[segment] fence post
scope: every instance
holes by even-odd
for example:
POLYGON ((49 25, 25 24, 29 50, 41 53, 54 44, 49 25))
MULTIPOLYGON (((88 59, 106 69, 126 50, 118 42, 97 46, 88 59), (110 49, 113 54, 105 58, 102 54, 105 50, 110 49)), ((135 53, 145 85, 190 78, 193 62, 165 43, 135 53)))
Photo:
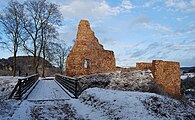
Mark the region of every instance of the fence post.
POLYGON ((21 99, 21 93, 22 81, 21 79, 18 79, 19 86, 18 91, 18 99, 21 99))
POLYGON ((76 77, 75 82, 75 97, 77 100, 78 96, 78 79, 76 77))

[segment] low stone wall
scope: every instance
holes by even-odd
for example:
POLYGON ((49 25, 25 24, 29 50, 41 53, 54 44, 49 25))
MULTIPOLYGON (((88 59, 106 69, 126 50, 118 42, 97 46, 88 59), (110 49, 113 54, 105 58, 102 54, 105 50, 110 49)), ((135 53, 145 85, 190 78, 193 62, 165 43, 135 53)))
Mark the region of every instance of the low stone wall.
POLYGON ((140 63, 136 63, 136 69, 139 70, 149 69, 152 70, 152 63, 148 63, 142 62, 140 63))
POLYGON ((115 70, 116 71, 124 71, 128 72, 129 71, 136 70, 136 68, 135 67, 125 68, 120 67, 116 67, 115 70))
POLYGON ((155 92, 157 93, 159 91, 156 91, 156 87, 153 81, 152 72, 149 70, 133 70, 129 71, 117 71, 108 73, 90 74, 92 75, 78 77, 79 82, 83 89, 83 90, 94 87, 103 88, 107 88, 117 90, 130 91, 134 91, 151 92, 155 92))

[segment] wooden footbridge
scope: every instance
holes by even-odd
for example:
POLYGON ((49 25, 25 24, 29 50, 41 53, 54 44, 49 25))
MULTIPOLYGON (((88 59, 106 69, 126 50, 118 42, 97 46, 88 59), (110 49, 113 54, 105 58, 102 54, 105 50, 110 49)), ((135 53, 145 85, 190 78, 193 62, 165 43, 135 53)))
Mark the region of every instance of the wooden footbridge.
POLYGON ((18 79, 18 81, 15 87, 9 97, 11 99, 26 100, 24 99, 31 100, 54 100, 65 99, 78 98, 82 90, 81 85, 80 87, 79 81, 75 78, 59 75, 60 74, 55 75, 55 77, 51 78, 45 78, 43 79, 39 78, 38 74, 34 74, 36 75, 29 76, 21 79, 18 79))

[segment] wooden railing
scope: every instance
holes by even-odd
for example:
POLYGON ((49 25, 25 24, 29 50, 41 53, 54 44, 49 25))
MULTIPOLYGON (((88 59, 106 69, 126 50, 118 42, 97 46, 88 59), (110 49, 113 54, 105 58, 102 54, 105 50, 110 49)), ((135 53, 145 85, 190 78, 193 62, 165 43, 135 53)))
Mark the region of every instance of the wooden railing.
MULTIPOLYGON (((78 97, 80 94, 82 89, 81 88, 79 84, 78 79, 65 76, 57 74, 55 76, 55 80, 59 83, 67 90, 74 95, 74 98, 78 98, 78 97)), ((70 96, 72 97, 71 94, 70 96)))
POLYGON ((28 91, 29 91, 32 86, 37 82, 39 76, 38 74, 34 74, 36 75, 32 75, 21 79, 18 79, 18 82, 10 95, 9 98, 10 100, 13 96, 15 99, 23 99, 21 98, 25 99, 28 95, 30 92, 26 95, 24 94, 28 91))

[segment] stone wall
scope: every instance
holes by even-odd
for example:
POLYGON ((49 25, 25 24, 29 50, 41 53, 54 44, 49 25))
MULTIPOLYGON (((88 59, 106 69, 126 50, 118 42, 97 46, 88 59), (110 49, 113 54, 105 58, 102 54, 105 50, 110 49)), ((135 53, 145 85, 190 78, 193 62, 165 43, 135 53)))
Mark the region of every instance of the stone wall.
POLYGON ((139 70, 149 69, 152 70, 152 63, 148 63, 142 62, 140 63, 136 63, 136 69, 139 70))
POLYGON ((180 91, 181 88, 180 87, 181 83, 180 78, 180 66, 179 62, 174 62, 159 60, 153 60, 152 63, 136 63, 136 69, 140 70, 149 69, 152 71, 154 79, 154 81, 158 87, 161 93, 165 93, 173 97, 177 98, 181 96, 180 91))
POLYGON ((115 70, 115 71, 119 71, 128 72, 133 70, 137 70, 136 69, 135 67, 124 68, 120 67, 116 67, 115 70))
POLYGON ((180 74, 180 66, 179 62, 174 62, 158 60, 153 60, 152 62, 153 70, 152 70, 154 78, 154 82, 162 89, 162 91, 173 97, 178 98, 181 96, 180 90, 181 85, 180 74))
POLYGON ((74 46, 70 52, 67 58, 66 63, 66 75, 72 77, 84 75, 94 74, 95 73, 108 72, 115 71, 115 62, 114 53, 113 51, 105 50, 101 44, 99 44, 98 40, 95 36, 93 31, 91 30, 89 22, 86 20, 81 20, 79 24, 76 41, 74 46))

